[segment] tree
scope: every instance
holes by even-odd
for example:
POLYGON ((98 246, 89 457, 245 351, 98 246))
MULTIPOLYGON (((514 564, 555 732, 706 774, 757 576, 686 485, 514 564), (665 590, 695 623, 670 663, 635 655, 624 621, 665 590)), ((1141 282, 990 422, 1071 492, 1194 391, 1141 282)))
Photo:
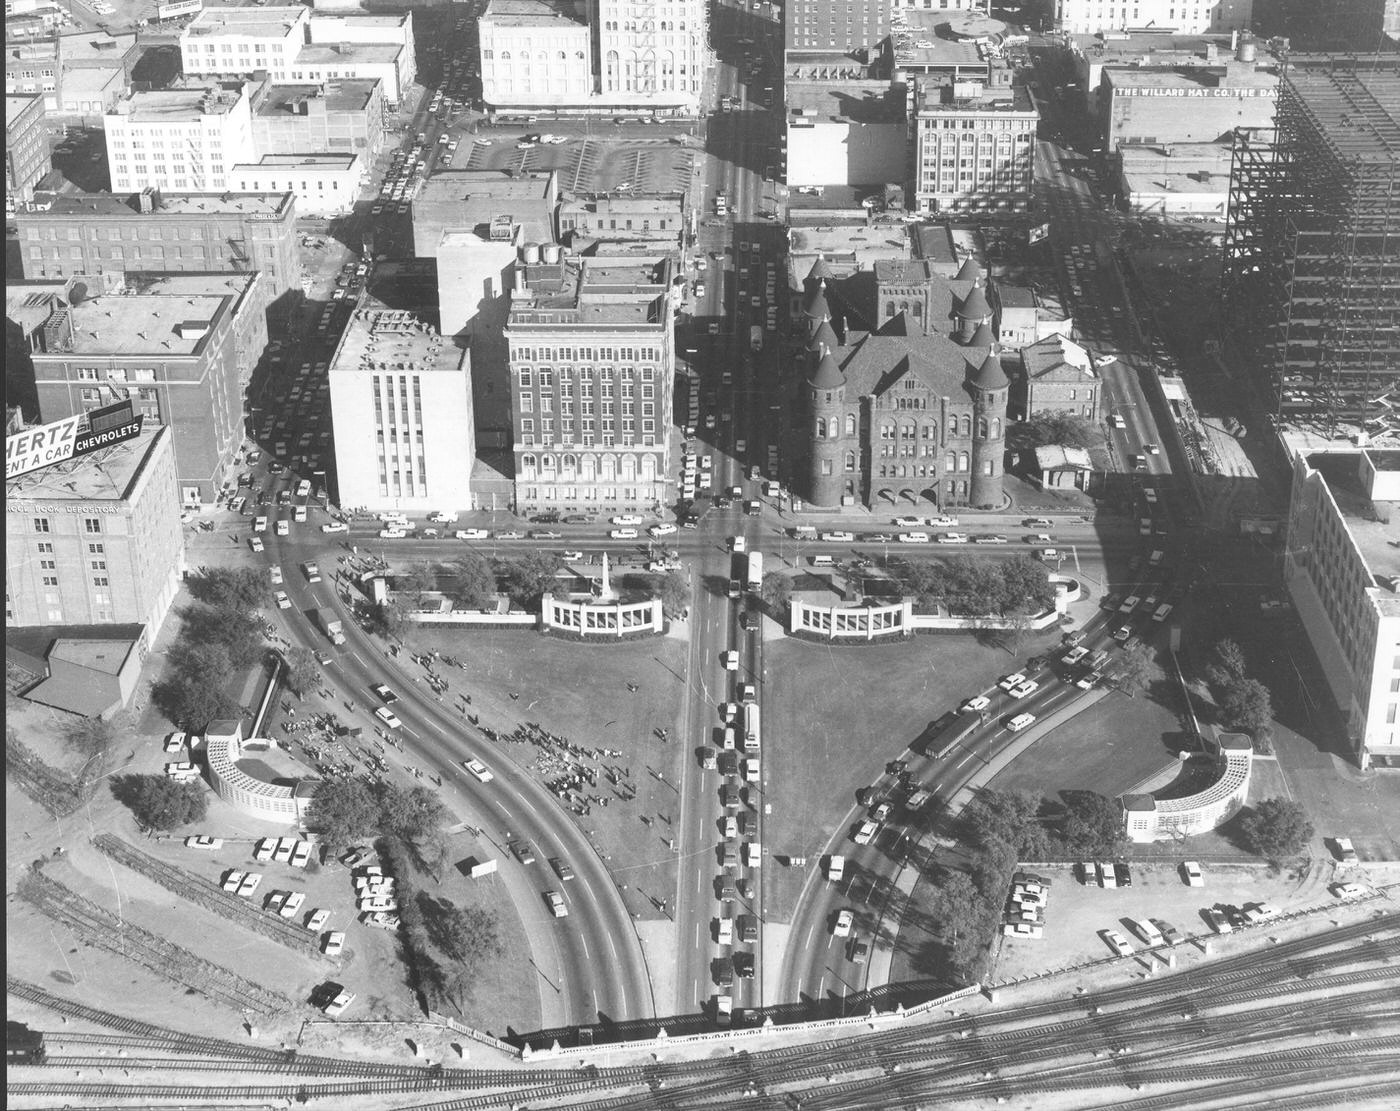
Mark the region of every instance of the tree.
POLYGON ((116 726, 114 721, 109 721, 96 717, 80 717, 69 722, 63 729, 63 737, 66 742, 84 756, 91 758, 104 756, 116 736, 116 726))
POLYGON ((1216 647, 1211 660, 1206 669, 1206 678, 1215 687, 1224 688, 1247 676, 1247 665, 1241 648, 1236 642, 1227 639, 1220 642, 1216 647))
POLYGON ((1084 419, 1071 413, 1044 411, 1032 415, 1028 420, 1013 425, 1007 434, 1010 446, 1023 449, 1049 445, 1085 448, 1093 447, 1100 440, 1092 425, 1084 419))
POLYGON ((690 599, 690 583, 688 577, 681 571, 669 571, 655 581, 656 596, 662 601, 663 611, 666 616, 673 618, 680 616, 688 607, 690 599))
POLYGON ((1145 643, 1139 642, 1124 649, 1120 656, 1114 672, 1117 689, 1134 698, 1136 691, 1144 688, 1154 665, 1151 651, 1145 643))
POLYGON ((1240 831, 1247 848, 1273 862, 1297 855, 1314 836, 1314 828, 1302 807, 1290 800, 1270 797, 1260 802, 1241 818, 1240 831))
POLYGON ((402 602, 396 597, 384 602, 376 603, 365 614, 365 627, 370 633, 383 636, 387 639, 401 640, 410 623, 407 612, 402 602))
POLYGON ((1074 790, 1062 792, 1065 808, 1059 831, 1068 856, 1111 858, 1118 855, 1122 848, 1124 839, 1122 813, 1116 801, 1094 791, 1074 790))
POLYGON ((760 587, 760 597, 770 613, 780 618, 786 615, 790 604, 791 592, 791 581, 787 576, 779 572, 769 572, 763 576, 760 587))
POLYGON ((452 595, 456 603, 467 608, 484 608, 497 589, 495 575, 488 560, 479 551, 469 550, 449 566, 455 581, 452 595))
POLYGON ((207 811, 207 802, 202 783, 181 783, 162 775, 128 776, 123 788, 125 800, 143 827, 163 831, 168 831, 204 818, 207 811))
POLYGON ((378 789, 377 798, 380 814, 380 828, 401 838, 406 842, 428 842, 445 823, 447 814, 445 807, 435 792, 420 786, 404 789, 390 783, 384 783, 378 789))
POLYGON ((229 664, 233 670, 243 670, 255 663, 263 651, 264 641, 262 626, 256 613, 224 606, 216 607, 196 603, 183 609, 180 640, 189 646, 222 644, 228 652, 229 664))
POLYGON ((287 652, 284 657, 286 666, 283 678, 286 687, 299 697, 316 687, 321 677, 320 668, 312 651, 303 647, 296 647, 287 652))
POLYGON ((318 832, 334 851, 346 848, 379 829, 381 812, 379 802, 371 788, 360 780, 325 780, 318 786, 308 809, 307 827, 318 832))
POLYGON ((1002 841, 1011 848, 1019 859, 1044 858, 1049 843, 1038 815, 1044 803, 1043 797, 1025 791, 1000 791, 983 789, 964 810, 963 821, 970 838, 981 848, 989 848, 1002 841))
POLYGON ((456 961, 473 968, 480 962, 499 954, 502 949, 497 918, 494 912, 479 908, 455 908, 443 918, 439 940, 443 950, 456 961))
POLYGON ((504 588, 514 603, 521 609, 529 610, 537 608, 544 593, 553 586, 555 574, 563 563, 557 553, 546 551, 531 551, 521 558, 507 562, 504 569, 504 588))
POLYGON ((227 608, 243 611, 257 609, 266 605, 270 594, 270 580, 265 573, 250 567, 234 568, 210 568, 188 581, 191 595, 198 601, 218 609, 227 608))
POLYGON ((405 576, 395 582, 396 589, 406 594, 413 595, 416 603, 421 604, 426 594, 437 588, 437 574, 432 564, 427 561, 419 561, 413 565, 405 576))
POLYGON ((1270 694, 1267 688, 1256 679, 1242 678, 1231 683, 1222 693, 1220 704, 1222 723, 1229 729, 1248 733, 1254 737, 1265 737, 1270 733, 1273 714, 1270 694))
POLYGON ((240 712, 240 708, 224 691, 221 680, 216 680, 204 675, 190 675, 173 673, 156 683, 152 692, 154 702, 168 719, 193 732, 202 732, 209 722, 234 717, 240 712))

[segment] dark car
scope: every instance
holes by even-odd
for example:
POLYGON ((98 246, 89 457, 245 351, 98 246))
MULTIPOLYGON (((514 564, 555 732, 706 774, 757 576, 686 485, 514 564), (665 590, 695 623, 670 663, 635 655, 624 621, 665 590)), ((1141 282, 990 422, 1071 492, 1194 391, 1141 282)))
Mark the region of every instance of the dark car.
POLYGON ((733 983, 735 972, 735 961, 729 957, 714 959, 711 964, 712 977, 716 985, 723 987, 728 987, 733 983))
POLYGON ((740 612, 739 622, 741 629, 749 630, 755 626, 755 619, 747 609, 740 612))
POLYGON ((563 516, 558 523, 575 524, 585 524, 589 523, 591 519, 588 515, 577 514, 563 516))
POLYGON ((528 865, 535 862, 535 857, 531 843, 527 840, 511 841, 508 846, 510 850, 522 864, 528 865))
POLYGON ((1120 862, 1114 864, 1115 879, 1119 888, 1126 888, 1132 886, 1132 879, 1130 867, 1127 863, 1120 862))
POLYGON ((560 523, 561 519, 560 515, 556 512, 546 512, 529 517, 529 522, 537 524, 555 524, 560 523))
POLYGON ((741 978, 753 978, 755 971, 755 957, 753 953, 740 950, 734 953, 732 961, 735 974, 741 978))

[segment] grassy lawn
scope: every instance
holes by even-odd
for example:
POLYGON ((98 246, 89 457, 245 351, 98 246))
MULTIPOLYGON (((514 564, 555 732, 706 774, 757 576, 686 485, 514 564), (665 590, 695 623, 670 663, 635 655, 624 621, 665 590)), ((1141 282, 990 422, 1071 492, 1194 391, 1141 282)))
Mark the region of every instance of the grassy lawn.
MULTIPOLYGON (((467 671, 439 668, 452 682, 452 693, 468 692, 481 724, 509 734, 522 722, 532 722, 585 748, 610 749, 623 755, 585 763, 587 767, 613 766, 628 769, 637 798, 625 802, 602 774, 591 792, 609 799, 607 806, 595 802, 586 816, 577 817, 624 890, 628 909, 645 917, 662 916, 642 893, 664 895, 675 889, 675 866, 665 839, 677 812, 675 788, 683 755, 691 750, 681 741, 678 717, 682 705, 687 643, 670 637, 595 646, 545 637, 533 632, 483 630, 468 632, 433 629, 411 632, 409 645, 419 652, 434 648, 467 664, 467 671), (659 727, 670 730, 671 741, 662 743, 653 732, 659 727)), ((510 758, 544 782, 558 773, 558 766, 535 745, 498 743, 483 753, 488 762, 510 758)), ((403 653, 398 662, 411 674, 423 674, 403 653)))
MULTIPOLYGON (((1027 636, 1020 657, 979 645, 971 635, 926 636, 885 644, 842 646, 786 639, 765 646, 765 757, 770 787, 767 847, 771 853, 809 857, 808 868, 854 803, 857 789, 868 784, 939 716, 1014 667, 1016 662, 1059 640, 1058 628, 1040 636, 1027 636)), ((790 918, 802 878, 800 871, 777 868, 765 878, 765 899, 769 916, 781 922, 790 918)))

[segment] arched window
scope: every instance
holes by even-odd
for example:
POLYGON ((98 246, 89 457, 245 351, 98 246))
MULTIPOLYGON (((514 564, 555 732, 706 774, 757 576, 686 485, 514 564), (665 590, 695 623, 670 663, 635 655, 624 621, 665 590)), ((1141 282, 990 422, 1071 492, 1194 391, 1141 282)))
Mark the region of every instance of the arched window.
POLYGON ((967 437, 971 435, 971 419, 970 415, 963 415, 961 419, 961 435, 967 437))
POLYGON ((611 481, 615 479, 616 475, 616 457, 610 454, 602 456, 602 476, 604 481, 611 481))
POLYGON ((654 456, 650 454, 642 455, 641 462, 641 476, 644 481, 650 481, 655 479, 656 475, 656 460, 654 456))
POLYGON ((957 467, 957 459, 956 454, 952 452, 948 452, 945 459, 945 471, 950 474, 956 471, 957 467))
POLYGON ((979 417, 977 424, 977 434, 979 438, 986 439, 988 432, 988 420, 984 417, 979 417))
POLYGON ((845 454, 845 469, 848 471, 854 471, 856 466, 855 459, 855 453, 848 450, 845 454))
POLYGON ((1002 436, 1001 421, 999 418, 993 418, 991 422, 991 438, 998 439, 1002 436))
POLYGON ((631 454, 623 454, 621 461, 621 467, 622 477, 624 481, 630 481, 635 480, 636 474, 636 457, 631 454))
POLYGON ((561 465, 563 471, 570 474, 576 471, 577 467, 577 457, 572 454, 566 454, 562 456, 561 465))
POLYGON ((521 459, 521 463, 522 471, 527 478, 533 475, 537 466, 537 460, 534 454, 524 454, 521 459))
POLYGON ((885 315, 888 317, 893 317, 896 312, 896 306, 893 301, 889 301, 886 305, 885 315))
POLYGON ((912 303, 911 309, 913 318, 917 320, 921 319, 922 313, 922 307, 921 303, 916 301, 912 303))
POLYGON ((597 462, 595 457, 591 455, 585 455, 582 459, 582 476, 586 481, 591 481, 595 478, 597 462))
POLYGON ((500 56, 501 60, 511 60, 511 53, 506 50, 502 50, 500 56))
POLYGON ((959 452, 958 461, 958 471, 963 472, 968 471, 970 464, 969 452, 959 452))
POLYGON ((541 456, 540 464, 543 471, 550 472, 555 471, 555 458, 552 454, 546 453, 541 456))
POLYGON ((826 434, 826 422, 824 418, 819 418, 816 421, 815 432, 816 438, 825 438, 826 434))
POLYGON ((847 435, 854 435, 856 431, 856 424, 854 415, 848 413, 845 419, 845 431, 847 435))
POLYGON ((957 435, 957 417, 951 417, 948 421, 947 435, 951 438, 955 438, 957 435))
POLYGON ((561 60, 566 60, 567 56, 566 52, 562 50, 557 52, 557 59, 563 61, 561 60))

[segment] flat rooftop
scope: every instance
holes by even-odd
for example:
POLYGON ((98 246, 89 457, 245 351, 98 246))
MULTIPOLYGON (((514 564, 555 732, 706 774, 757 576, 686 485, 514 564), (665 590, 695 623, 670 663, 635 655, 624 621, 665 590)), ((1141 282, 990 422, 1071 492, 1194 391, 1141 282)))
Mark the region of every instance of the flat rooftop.
POLYGON ((327 64, 342 63, 373 64, 377 63, 386 64, 393 63, 402 54, 404 47, 393 43, 366 43, 352 42, 345 44, 305 44, 297 53, 295 61, 301 64, 327 64))
POLYGON ((175 272, 158 274, 128 272, 124 279, 132 294, 102 293, 69 308, 73 322, 73 347, 63 357, 82 355, 149 355, 168 358, 195 355, 220 318, 247 290, 258 274, 175 272))
POLYGON ((682 211, 682 195, 676 194, 667 196, 657 195, 640 195, 629 193, 569 197, 561 203, 561 211, 566 212, 584 211, 624 215, 680 215, 682 211))
POLYGON ((1038 114, 1026 86, 1018 86, 995 88, 984 85, 981 97, 954 98, 952 86, 937 86, 926 89, 920 101, 917 113, 975 113, 1038 114))
MULTIPOLYGON (((1230 56, 1231 35, 1193 35, 1169 33, 1129 32, 1111 32, 1106 34, 1085 34, 1068 36, 1071 49, 1085 56, 1093 63, 1113 64, 1121 60, 1138 59, 1160 55, 1189 55, 1204 58, 1213 47, 1221 58, 1230 56)), ((1262 57, 1265 52, 1263 42, 1256 42, 1257 54, 1262 57)))
POLYGON ((264 154, 257 162, 249 164, 261 167, 299 167, 323 169, 347 169, 353 165, 360 156, 355 153, 326 153, 322 154, 264 154))
POLYGON ((382 81, 377 78, 342 78, 321 83, 273 84, 267 87, 255 106, 255 116, 296 115, 298 105, 306 101, 323 100, 328 112, 358 112, 368 108, 377 86, 382 86, 382 81))
POLYGON ((569 0, 490 0, 481 16, 481 20, 508 26, 548 26, 568 22, 585 25, 587 21, 576 14, 574 4, 569 0))
POLYGON ((45 322, 52 313, 56 299, 63 295, 67 285, 66 280, 48 281, 37 280, 18 283, 6 283, 6 318, 20 327, 23 335, 28 335, 45 322))
POLYGON ((230 36, 268 39, 301 36, 300 26, 308 14, 307 8, 291 5, 280 7, 244 7, 204 8, 182 32, 182 38, 193 38, 209 36, 230 36))
POLYGON ((413 311, 386 308, 374 298, 366 296, 352 316, 329 370, 330 374, 371 371, 377 368, 411 367, 415 374, 460 373, 467 358, 467 352, 441 336, 436 329, 413 311))
POLYGON ((145 216, 151 219, 174 217, 199 217, 217 214, 239 214, 270 217, 282 215, 292 205, 294 195, 289 192, 241 193, 162 193, 159 206, 149 213, 140 213, 134 196, 117 196, 107 193, 51 194, 53 207, 43 212, 20 212, 14 218, 19 224, 29 219, 49 220, 68 216, 129 218, 133 216, 145 216))
MULTIPOLYGON (((499 171, 460 171, 437 172, 425 182, 410 204, 416 238, 419 227, 435 227, 441 230, 470 230, 489 225, 494 217, 508 215, 520 228, 523 242, 553 242, 553 183, 551 174, 510 177, 499 171)), ((434 246, 440 237, 440 233, 431 237, 434 246)))
MULTIPOLYGON (((1307 462, 1324 477, 1346 525, 1374 580, 1382 574, 1393 575, 1400 571, 1400 561, 1392 544, 1396 537, 1393 521, 1400 513, 1400 502, 1372 502, 1367 496, 1358 473, 1361 451, 1324 453, 1307 456, 1307 462)), ((1396 470, 1397 452, 1376 451, 1367 452, 1381 470, 1396 470), (1387 459, 1393 464, 1385 467, 1387 459)), ((1382 597, 1400 613, 1400 598, 1376 580, 1375 587, 1382 591, 1382 597)))
POLYGON ((208 82, 157 90, 137 91, 119 102, 110 115, 124 116, 135 122, 149 121, 163 123, 186 119, 198 119, 211 114, 226 114, 236 104, 242 93, 241 85, 235 83, 208 82))
POLYGON ((88 66, 106 63, 119 64, 128 52, 137 45, 136 33, 113 34, 99 30, 70 32, 59 37, 59 53, 66 66, 88 66))
POLYGON ((1265 69, 1200 65, 1171 68, 1145 68, 1122 66, 1105 66, 1103 78, 1116 88, 1177 89, 1272 89, 1278 87, 1279 75, 1265 69))
POLYGON ((512 298, 511 325, 536 324, 598 324, 665 326, 667 322, 657 306, 666 293, 665 282, 670 271, 666 259, 651 255, 632 258, 582 259, 569 257, 556 264, 540 263, 525 266, 525 289, 512 298))
POLYGON ((904 97, 893 94, 887 81, 794 81, 787 84, 784 91, 790 126, 799 115, 820 120, 841 120, 860 123, 890 123, 903 122, 905 115, 904 97))
POLYGON ((41 101, 41 93, 31 94, 6 94, 5 110, 7 121, 7 132, 18 117, 26 108, 30 108, 37 102, 41 101))
POLYGON ((98 454, 81 457, 68 463, 44 468, 6 481, 6 499, 35 499, 50 502, 120 500, 129 495, 147 462, 153 455, 161 437, 171 435, 167 427, 146 420, 139 436, 104 449, 98 454))

